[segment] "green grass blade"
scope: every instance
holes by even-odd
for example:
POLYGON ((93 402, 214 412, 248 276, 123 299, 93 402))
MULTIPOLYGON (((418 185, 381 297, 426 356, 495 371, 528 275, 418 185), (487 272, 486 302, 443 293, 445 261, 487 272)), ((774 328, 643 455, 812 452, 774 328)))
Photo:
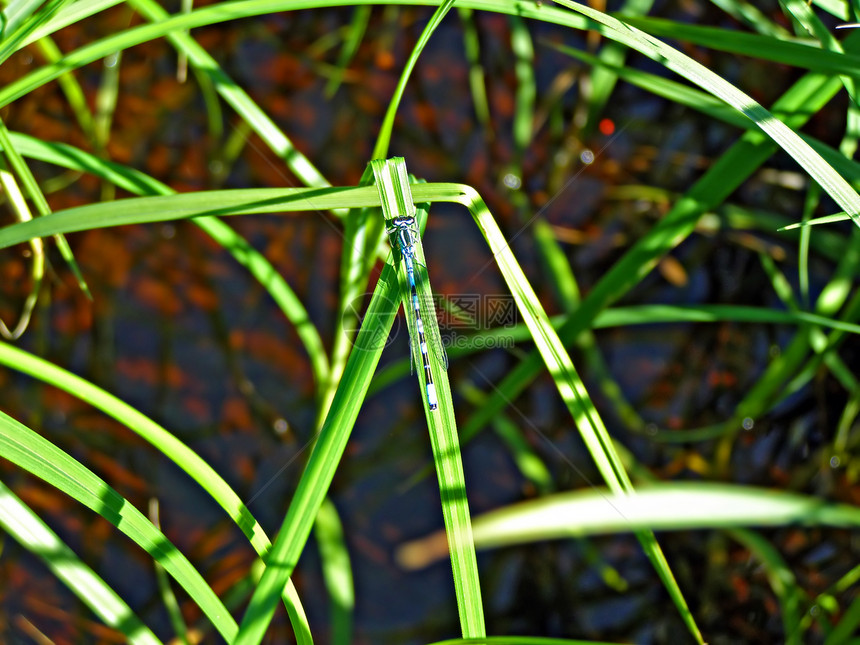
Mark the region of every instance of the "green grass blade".
MULTIPOLYGON (((74 74, 68 73, 60 76, 57 81, 65 96, 68 106, 72 111, 85 137, 91 140, 95 140, 95 133, 92 113, 90 109, 83 89, 74 74)), ((51 63, 56 63, 62 59, 63 53, 53 40, 46 35, 35 42, 45 60, 51 63)))
POLYGON ((586 640, 529 636, 488 636, 483 638, 471 639, 447 639, 443 641, 436 641, 427 645, 614 645, 612 643, 590 640, 586 640))
POLYGON ((831 215, 825 216, 791 224, 779 229, 781 231, 786 231, 796 229, 802 229, 811 226, 823 224, 833 223, 846 220, 851 219, 849 215, 843 212, 831 215))
POLYGON ((359 206, 374 206, 379 204, 375 188, 371 187, 248 189, 210 191, 128 199, 115 202, 93 204, 65 210, 26 222, 11 225, 0 229, 0 249, 37 237, 129 224, 141 224, 186 219, 203 216, 226 216, 286 212, 297 212, 345 208, 352 204, 359 206))
POLYGON ((397 85, 390 99, 372 154, 371 159, 381 159, 387 156, 396 114, 406 88, 407 83, 421 53, 434 32, 454 4, 454 0, 443 0, 422 32, 405 64, 397 85))
POLYGON ((588 64, 607 68, 615 76, 627 82, 668 100, 697 110, 708 116, 722 121, 743 129, 755 126, 748 119, 724 102, 704 92, 675 81, 628 66, 616 65, 605 59, 559 43, 545 43, 550 47, 588 64))
POLYGON ((317 384, 324 384, 329 377, 329 366, 323 342, 303 303, 295 292, 262 254, 252 247, 250 243, 224 222, 214 217, 200 217, 193 220, 195 224, 199 226, 211 237, 234 256, 236 260, 250 272, 267 291, 293 326, 303 345, 309 358, 314 379, 317 384))
MULTIPOLYGON (((16 325, 10 330, 4 321, 0 320, 0 333, 3 337, 13 340, 19 338, 27 328, 31 317, 37 303, 45 267, 45 250, 41 239, 32 239, 29 243, 33 259, 30 270, 32 285, 30 291, 24 303, 16 325)), ((0 183, 11 207, 14 211, 19 221, 28 221, 32 219, 31 213, 14 175, 6 169, 6 164, 0 161, 0 183)))
MULTIPOLYGON (((659 259, 692 233, 702 214, 716 207, 750 175, 771 156, 776 147, 760 130, 750 130, 720 158, 713 165, 675 205, 663 219, 629 249, 603 276, 576 310, 559 329, 559 337, 567 344, 573 344, 582 332, 590 326, 599 312, 623 296, 647 275, 659 259)), ((774 104, 774 111, 783 115, 791 127, 799 127, 841 88, 839 80, 810 73, 801 79, 774 104)), ((496 386, 496 391, 460 431, 469 437, 483 427, 540 373, 543 365, 540 356, 534 351, 496 386)), ((451 186, 452 197, 458 190, 451 186)))
POLYGON ((4 8, 2 12, 3 18, 3 26, 2 35, 3 41, 7 39, 27 20, 34 14, 42 3, 42 0, 11 0, 4 8))
MULTIPOLYGON (((0 108, 68 71, 95 61, 112 53, 171 34, 181 38, 181 32, 197 27, 269 13, 284 11, 347 5, 346 0, 234 0, 204 7, 185 14, 178 14, 152 24, 134 27, 87 45, 66 55, 59 63, 44 66, 0 89, 0 108)), ((589 23, 581 17, 550 6, 539 6, 535 3, 516 4, 504 3, 494 0, 458 0, 464 7, 536 18, 547 22, 584 29, 589 23)), ((398 0, 398 4, 417 5, 436 5, 430 0, 398 0)), ((378 0, 352 0, 349 5, 378 4, 378 0)), ((51 32, 39 31, 40 36, 51 32)))
MULTIPOLYGON (((192 220, 222 246, 263 285, 295 328, 307 351, 316 383, 324 383, 328 380, 329 366, 323 343, 299 298, 268 260, 230 227, 214 217, 199 217, 192 220)), ((59 166, 83 172, 89 172, 114 185, 135 194, 158 195, 168 195, 174 193, 170 188, 145 174, 122 165, 101 159, 72 146, 56 143, 46 143, 18 133, 10 133, 11 141, 21 153, 59 166)))
MULTIPOLYGON (((185 31, 167 32, 168 40, 183 54, 187 56, 189 61, 194 68, 209 78, 220 95, 267 144, 273 152, 281 158, 295 175, 307 186, 329 186, 328 182, 314 165, 300 152, 286 135, 262 109, 224 71, 212 56, 185 31)), ((130 4, 153 23, 162 23, 169 19, 169 15, 155 0, 128 0, 130 4)), ((183 15, 191 16, 195 11, 183 15)))
MULTIPOLYGON (((480 196, 473 189, 462 187, 463 193, 457 201, 468 208, 485 238, 535 343, 539 353, 569 410, 585 443, 605 482, 616 493, 631 493, 632 486, 610 437, 568 354, 516 260, 507 242, 480 196)), ((653 533, 644 530, 637 532, 637 537, 681 615, 682 619, 698 642, 704 642, 653 533)))
MULTIPOLYGON (((51 213, 50 207, 35 178, 24 160, 11 143, 5 123, 0 118, 0 147, 2 147, 9 165, 25 188, 27 193, 34 204, 40 216, 44 217, 51 213)), ((62 256, 72 271, 80 288, 87 297, 91 300, 91 295, 67 241, 62 235, 55 235, 55 240, 62 256)))
MULTIPOLYGON (((463 469, 452 399, 446 372, 437 360, 432 360, 430 366, 439 401, 438 410, 430 411, 425 393, 426 381, 417 344, 414 340, 411 344, 418 377, 421 384, 421 400, 424 405, 442 503, 442 509, 453 572, 461 629, 464 637, 482 637, 486 633, 482 608, 481 593, 475 552, 472 540, 471 523, 463 469)), ((405 164, 401 157, 388 160, 373 160, 371 164, 379 191, 383 215, 387 223, 398 217, 414 217, 416 212, 405 164)), ((436 315, 429 280, 415 279, 430 356, 441 355, 445 348, 433 347, 433 343, 440 343, 441 339, 429 330, 436 325, 436 315)), ((405 311, 412 307, 412 298, 404 269, 400 273, 401 299, 405 311)), ((427 266, 419 236, 415 241, 415 262, 427 266)), ((410 329, 413 340, 418 331, 410 329)))
POLYGON ((372 9, 371 5, 355 6, 352 19, 337 60, 335 70, 325 87, 325 94, 329 99, 337 92, 347 68, 357 52, 362 39, 366 31, 372 9))
POLYGON ((2 40, 0 40, 0 64, 6 61, 22 44, 29 36, 65 6, 71 4, 72 0, 50 0, 42 6, 41 0, 25 0, 21 2, 13 2, 3 10, 3 23, 2 40))
MULTIPOLYGON (((118 51, 108 56, 103 62, 103 73, 96 96, 94 120, 94 145, 97 150, 105 150, 110 140, 111 127, 116 109, 119 95, 122 52, 118 51)), ((114 197, 113 192, 109 190, 108 195, 102 195, 103 202, 114 197)))
MULTIPOLYGON (((156 560, 154 566, 159 593, 165 610, 179 645, 190 645, 188 626, 182 614, 180 605, 171 586, 169 575, 156 560)), ((150 498, 148 512, 150 520, 157 529, 161 530, 158 499, 150 498)))
MULTIPOLYGON (((270 544, 268 537, 236 493, 213 469, 192 450, 164 428, 131 406, 91 383, 51 363, 11 345, 0 343, 0 364, 48 383, 88 403, 124 424, 171 459, 212 497, 246 536, 259 555, 264 555, 270 544)), ((300 642, 310 642, 309 630, 304 612, 294 587, 291 583, 284 596, 284 600, 300 642)))
MULTIPOLYGON (((188 57, 185 52, 180 51, 178 54, 177 65, 177 80, 181 83, 185 83, 187 79, 188 57)), ((180 9, 182 13, 187 13, 191 11, 193 7, 193 0, 182 0, 180 9)), ((202 87, 200 91, 204 91, 202 87)))
MULTIPOLYGON (((783 607, 783 621, 787 642, 804 642, 797 639, 802 632, 801 603, 804 599, 782 557, 763 536, 750 532, 746 527, 837 527, 856 531, 860 525, 860 508, 853 505, 834 503, 814 497, 759 488, 718 483, 685 482, 642 486, 632 495, 616 495, 608 491, 596 489, 557 494, 495 510, 475 518, 474 526, 476 543, 482 550, 556 539, 578 538, 595 535, 624 533, 645 529, 678 531, 724 529, 761 558, 772 586, 783 607)), ((397 554, 398 561, 409 562, 414 567, 422 567, 446 556, 439 535, 430 535, 401 545, 397 554)))
POLYGON ((124 634, 128 641, 136 645, 153 645, 161 642, 140 620, 122 599, 88 566, 27 506, 8 488, 0 481, 0 527, 20 544, 40 558, 56 577, 60 580, 107 625, 124 634))
MULTIPOLYGON (((596 316, 591 326, 594 329, 670 323, 718 323, 727 321, 795 326, 807 324, 856 334, 860 333, 860 324, 808 312, 779 310, 770 308, 735 305, 637 305, 626 307, 615 307, 604 310, 596 316)), ((492 339, 502 335, 518 342, 528 342, 531 338, 527 327, 521 324, 513 327, 476 333, 466 338, 454 348, 449 348, 448 353, 451 358, 466 356, 484 351, 492 339)), ((375 393, 407 375, 409 371, 408 359, 390 364, 376 375, 371 392, 375 393)), ((559 331, 567 321, 565 316, 552 316, 550 321, 554 328, 559 331)), ((486 404, 482 402, 479 408, 486 404)))
POLYGON ((807 323, 841 330, 851 333, 860 333, 860 325, 812 313, 800 311, 793 312, 769 308, 734 305, 709 305, 687 306, 663 305, 642 305, 638 306, 612 308, 604 311, 595 319, 594 328, 602 328, 664 322, 715 322, 728 321, 782 324, 795 326, 807 323))
POLYGON ((0 230, 0 248, 38 237, 131 223, 147 223, 196 217, 199 225, 229 250, 239 262, 246 266, 271 293, 287 316, 295 325, 306 346, 319 382, 324 382, 329 374, 322 343, 305 310, 294 293, 265 259, 231 229, 213 218, 200 216, 238 214, 244 212, 274 212, 294 210, 328 210, 363 201, 370 204, 377 200, 372 186, 363 193, 361 189, 263 189, 262 193, 241 195, 244 191, 231 190, 156 196, 90 205, 55 213, 23 223, 32 226, 15 229, 16 224, 0 230), (283 190, 287 190, 286 202, 276 206, 282 199, 276 196, 283 190), (345 194, 351 195, 357 199, 344 199, 345 194))
MULTIPOLYGON (((616 42, 610 41, 601 48, 597 58, 607 64, 592 71, 587 93, 587 117, 582 129, 582 138, 590 136, 594 131, 609 101, 618 78, 612 71, 612 67, 623 66, 627 53, 627 48, 616 42)), ((650 11, 653 5, 653 0, 626 0, 618 11, 626 17, 645 15, 650 11)))
POLYGON ((149 195, 168 194, 174 192, 163 183, 140 171, 118 163, 102 159, 69 144, 43 141, 22 133, 10 132, 10 139, 14 148, 23 156, 30 157, 67 169, 89 173, 135 195, 149 195))
MULTIPOLYGON (((518 503, 480 515, 474 519, 473 527, 477 547, 487 549, 559 539, 633 532, 639 530, 679 531, 752 527, 808 526, 813 527, 829 526, 857 530, 860 526, 860 507, 831 502, 816 497, 767 489, 721 483, 683 482, 642 485, 632 494, 617 494, 605 489, 591 489, 553 494, 542 498, 518 503)), ((444 552, 432 545, 439 540, 433 535, 402 545, 399 559, 411 559, 411 552, 426 555, 425 564, 444 556, 444 552)))
MULTIPOLYGON (((340 290, 337 315, 338 327, 332 347, 330 376, 324 386, 317 411, 316 428, 321 427, 341 378, 359 325, 357 303, 364 303, 370 271, 376 262, 383 229, 376 222, 375 207, 352 207, 344 217, 343 238, 340 267, 340 290)), ((366 167, 359 182, 359 186, 370 186, 372 179, 370 168, 366 167)))
POLYGON ((687 42, 716 50, 793 66, 801 69, 836 75, 857 76, 860 62, 857 54, 851 53, 843 54, 821 49, 817 43, 790 37, 772 37, 740 31, 707 26, 686 24, 662 18, 625 16, 624 21, 654 36, 670 38, 687 42))
POLYGON ((70 25, 75 24, 99 12, 121 3, 124 0, 77 0, 74 2, 66 4, 51 16, 49 20, 36 29, 21 43, 21 47, 25 46, 70 25))
POLYGON ((801 617, 803 613, 801 605, 804 599, 804 594, 791 569, 769 539, 763 535, 746 529, 735 529, 730 532, 733 537, 751 551, 763 564, 772 590, 780 602, 782 622, 786 645, 802 645, 803 630, 801 624, 801 617))
MULTIPOLYGON (((493 422, 493 428, 497 435, 505 445, 524 479, 541 495, 545 495, 553 491, 555 487, 552 475, 542 458, 535 450, 526 439, 518 425, 506 415, 499 415, 493 422)), ((466 384, 459 390, 472 405, 479 407, 487 396, 473 385, 466 384)))
POLYGON ((469 66, 469 85, 475 113, 478 121, 484 129, 488 137, 492 137, 492 126, 483 65, 480 59, 480 43, 474 17, 474 11, 458 6, 457 11, 462 24, 464 52, 466 60, 469 66))
POLYGON ((532 140, 537 84, 535 79, 533 42, 526 23, 523 19, 512 15, 509 19, 511 35, 510 44, 511 52, 514 57, 514 71, 516 79, 515 104, 512 128, 512 138, 516 153, 515 170, 518 176, 522 177, 522 159, 525 152, 532 140))
POLYGON ((824 645, 842 645, 846 643, 853 645, 857 644, 856 634, 858 629, 860 629, 860 598, 855 597, 848 608, 843 609, 842 616, 839 623, 830 633, 824 642, 824 645))
MULTIPOLYGON (((841 330, 835 330, 825 337, 819 329, 811 328, 795 335, 778 357, 773 360, 737 406, 732 418, 727 422, 730 431, 725 433, 717 450, 722 470, 727 468, 734 439, 742 426, 744 419, 755 419, 765 410, 781 399, 790 395, 813 378, 821 363, 825 363, 838 378, 841 371, 846 372, 844 381, 849 381, 849 393, 853 390, 852 383, 856 378, 843 366, 838 354, 830 354, 844 342, 845 333, 841 330), (816 354, 809 360, 811 350, 816 354)), ((824 288, 816 303, 816 313, 824 317, 835 317, 838 311, 842 320, 851 322, 860 319, 860 293, 856 293, 849 299, 854 278, 860 265, 860 246, 853 243, 842 257, 832 280, 824 288)), ((793 303, 793 293, 782 296, 793 303)), ((855 232, 854 240, 858 239, 855 232)))
POLYGON ((800 137, 791 129, 747 95, 698 62, 642 31, 600 12, 568 0, 556 0, 560 4, 585 15, 603 26, 602 32, 609 37, 627 45, 646 55, 716 96, 742 113, 750 119, 800 164, 804 169, 852 218, 860 227, 860 197, 855 190, 800 137))
POLYGON ((712 3, 740 22, 762 35, 769 36, 783 40, 789 36, 788 31, 755 6, 742 0, 712 0, 712 3))
POLYGON ((395 272, 389 265, 385 265, 376 286, 363 322, 326 418, 279 533, 266 559, 266 567, 243 618, 235 643, 244 645, 260 642, 264 636, 274 611, 278 596, 293 571, 306 542, 339 463, 395 317, 398 288, 395 272))
POLYGON ((0 411, 0 454, 11 462, 42 479, 102 516, 134 541, 164 567, 185 590, 226 641, 231 641, 237 632, 236 624, 224 606, 197 571, 169 540, 148 521, 145 516, 95 474, 44 438, 0 411))
MULTIPOLYGON (((672 102, 692 108, 710 117, 743 129, 755 128, 754 124, 739 112, 722 101, 707 93, 669 79, 628 67, 611 67, 612 72, 620 78, 634 85, 672 102)), ((852 155, 834 149, 820 141, 807 135, 801 135, 822 157, 844 177, 856 185, 860 177, 860 165, 852 160, 852 155)), ((594 65, 606 65, 605 62, 594 56, 567 46, 551 43, 548 46, 586 63, 594 65)), ((823 217, 819 223, 849 219, 845 214, 829 220, 823 217)), ((804 226, 804 222, 781 227, 779 230, 787 230, 804 226)))
POLYGON ((314 534, 319 548, 323 574, 331 603, 330 618, 330 640, 333 645, 348 645, 353 642, 353 614, 355 602, 355 593, 351 566, 344 533, 337 510, 331 500, 326 498, 318 511, 314 526, 314 534))
POLYGON ((816 497, 767 489, 717 483, 684 482, 641 486, 631 495, 620 495, 597 489, 556 494, 533 501, 523 502, 476 517, 474 527, 476 543, 482 548, 495 548, 507 545, 553 539, 610 533, 623 533, 639 529, 674 530, 802 525, 807 526, 831 526, 856 530, 860 525, 860 508, 852 505, 829 502, 816 497))

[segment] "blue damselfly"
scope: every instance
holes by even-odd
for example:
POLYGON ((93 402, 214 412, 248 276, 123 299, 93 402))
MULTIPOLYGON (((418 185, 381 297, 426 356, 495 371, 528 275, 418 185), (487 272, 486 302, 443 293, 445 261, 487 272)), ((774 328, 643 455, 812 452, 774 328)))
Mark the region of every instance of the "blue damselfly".
POLYGON ((403 260, 410 292, 410 307, 405 308, 411 340, 411 361, 413 369, 419 353, 425 377, 428 408, 432 411, 438 409, 438 400, 431 370, 430 355, 431 351, 443 370, 447 370, 447 359, 438 330, 434 309, 431 305, 424 308, 426 315, 422 315, 421 301, 416 283, 416 265, 424 268, 426 276, 426 268, 416 259, 416 246, 418 238, 417 220, 413 215, 389 219, 387 231, 392 238, 392 245, 400 254, 403 260), (428 350, 427 335, 431 340, 432 351, 428 350))

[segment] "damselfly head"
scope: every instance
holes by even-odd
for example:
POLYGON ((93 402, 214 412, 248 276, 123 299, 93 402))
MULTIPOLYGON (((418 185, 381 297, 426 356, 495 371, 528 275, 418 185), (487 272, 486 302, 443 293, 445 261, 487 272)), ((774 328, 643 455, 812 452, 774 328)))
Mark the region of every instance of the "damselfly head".
POLYGON ((390 233, 407 228, 412 228, 415 224, 416 221, 414 216, 404 216, 400 217, 396 217, 389 220, 387 230, 390 233))

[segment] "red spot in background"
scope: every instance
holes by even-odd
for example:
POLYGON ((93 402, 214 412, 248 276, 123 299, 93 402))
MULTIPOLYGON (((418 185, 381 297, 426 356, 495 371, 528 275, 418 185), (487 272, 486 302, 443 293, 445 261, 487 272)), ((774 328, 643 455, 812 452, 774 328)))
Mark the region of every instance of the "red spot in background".
POLYGON ((600 120, 598 127, 599 131, 604 135, 608 136, 614 133, 615 129, 615 125, 613 121, 609 118, 605 118, 600 120))

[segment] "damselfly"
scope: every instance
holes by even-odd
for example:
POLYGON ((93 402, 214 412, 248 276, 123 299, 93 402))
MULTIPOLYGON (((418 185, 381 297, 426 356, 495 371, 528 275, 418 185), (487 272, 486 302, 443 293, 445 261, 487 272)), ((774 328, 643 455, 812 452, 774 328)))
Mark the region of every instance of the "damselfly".
POLYGON ((438 400, 431 370, 427 336, 430 336, 433 355, 443 370, 447 370, 447 358, 440 337, 433 306, 424 306, 426 316, 422 317, 421 301, 416 284, 416 265, 422 267, 426 273, 426 268, 417 260, 415 251, 418 238, 417 222, 415 216, 402 216, 389 220, 387 231, 392 238, 392 243, 403 259, 410 291, 410 307, 405 308, 411 341, 411 362, 414 372, 414 365, 420 355, 425 377, 428 408, 435 411, 438 407, 438 400), (426 329, 424 322, 425 318, 427 322, 426 329))

